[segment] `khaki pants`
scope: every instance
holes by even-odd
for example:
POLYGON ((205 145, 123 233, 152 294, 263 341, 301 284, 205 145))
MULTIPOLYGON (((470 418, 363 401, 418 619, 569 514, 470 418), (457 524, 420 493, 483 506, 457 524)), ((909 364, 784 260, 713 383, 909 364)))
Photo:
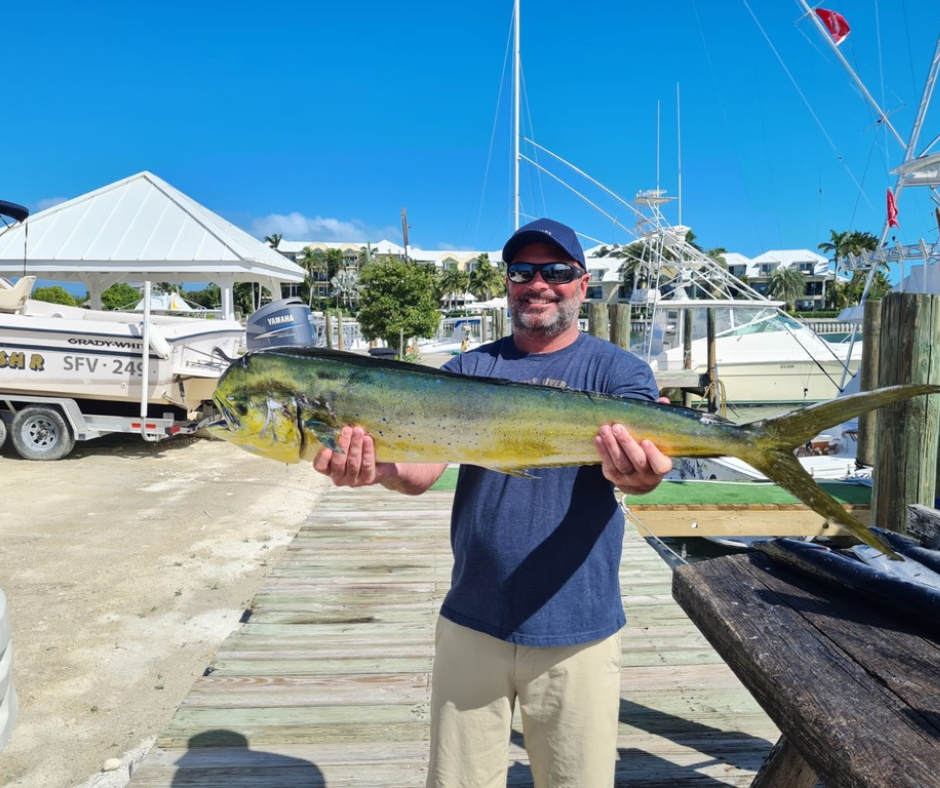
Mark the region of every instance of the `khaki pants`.
POLYGON ((526 747, 536 788, 609 788, 614 782, 620 691, 620 632, 600 641, 573 646, 538 648, 514 645, 438 617, 431 703, 432 725, 428 788, 505 788, 508 768, 508 748, 515 702, 518 697, 526 747))

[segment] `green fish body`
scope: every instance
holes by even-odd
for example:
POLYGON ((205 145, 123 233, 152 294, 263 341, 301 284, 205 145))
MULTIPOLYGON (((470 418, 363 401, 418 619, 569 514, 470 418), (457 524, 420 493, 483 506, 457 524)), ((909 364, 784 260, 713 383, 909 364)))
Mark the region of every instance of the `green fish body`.
POLYGON ((260 455, 284 462, 311 461, 322 447, 337 449, 336 439, 344 426, 359 425, 373 438, 378 462, 471 464, 502 472, 527 475, 538 468, 600 464, 594 439, 601 425, 622 423, 639 442, 647 438, 669 457, 701 457, 734 456, 750 464, 828 520, 841 524, 864 542, 891 555, 893 551, 822 490, 795 457, 793 451, 824 430, 876 408, 912 397, 940 392, 940 385, 905 385, 852 395, 743 425, 681 407, 591 393, 452 374, 427 367, 330 350, 287 347, 249 353, 234 361, 219 380, 214 399, 225 420, 210 428, 213 434, 260 455))

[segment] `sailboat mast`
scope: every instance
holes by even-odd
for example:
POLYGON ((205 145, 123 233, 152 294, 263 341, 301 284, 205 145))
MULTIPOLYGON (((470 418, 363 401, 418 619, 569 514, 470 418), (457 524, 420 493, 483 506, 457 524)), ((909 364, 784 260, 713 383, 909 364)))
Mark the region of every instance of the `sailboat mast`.
POLYGON ((513 145, 514 154, 513 159, 513 200, 514 230, 519 229, 520 205, 520 119, 521 67, 520 0, 515 0, 513 28, 514 32, 513 81, 513 132, 514 136, 513 145))

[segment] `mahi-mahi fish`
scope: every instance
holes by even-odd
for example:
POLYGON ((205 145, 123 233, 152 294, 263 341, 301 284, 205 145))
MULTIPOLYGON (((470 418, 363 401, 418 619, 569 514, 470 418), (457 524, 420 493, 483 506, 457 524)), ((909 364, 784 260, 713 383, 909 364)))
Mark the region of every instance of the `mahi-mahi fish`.
POLYGON ((323 349, 286 347, 251 352, 232 362, 220 379, 213 398, 224 419, 211 427, 209 432, 261 456, 290 463, 313 459, 323 446, 338 451, 337 437, 344 426, 359 425, 373 438, 378 462, 451 463, 471 464, 509 474, 526 475, 538 468, 600 464, 594 440, 600 425, 622 423, 638 442, 647 439, 670 457, 713 457, 731 455, 747 462, 823 517, 846 528, 861 541, 896 558, 892 547, 864 527, 814 481, 792 451, 824 430, 879 407, 912 397, 940 393, 940 386, 924 384, 899 385, 842 397, 741 426, 716 416, 676 406, 572 390, 454 374, 424 366, 323 349))

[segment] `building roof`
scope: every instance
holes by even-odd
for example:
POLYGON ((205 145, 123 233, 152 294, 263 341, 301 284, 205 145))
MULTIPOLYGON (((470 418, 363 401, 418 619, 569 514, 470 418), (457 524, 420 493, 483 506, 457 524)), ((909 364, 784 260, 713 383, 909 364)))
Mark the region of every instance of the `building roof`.
POLYGON ((85 282, 92 290, 92 283, 125 281, 214 282, 256 281, 277 293, 281 282, 302 282, 306 272, 282 255, 175 189, 157 176, 145 171, 37 213, 0 233, 0 274, 19 276, 25 272, 46 279, 85 282))

